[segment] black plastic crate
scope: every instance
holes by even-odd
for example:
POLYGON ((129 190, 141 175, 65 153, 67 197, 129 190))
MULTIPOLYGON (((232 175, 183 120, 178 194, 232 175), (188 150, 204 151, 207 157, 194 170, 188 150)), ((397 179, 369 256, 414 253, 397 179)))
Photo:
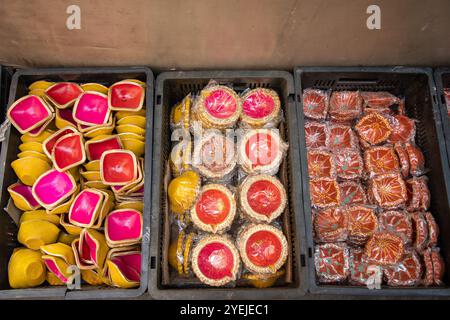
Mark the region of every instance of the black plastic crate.
POLYGON ((450 162, 450 118, 447 112, 447 107, 444 94, 444 89, 450 88, 450 68, 439 68, 435 70, 434 75, 435 82, 436 84, 437 96, 440 109, 442 123, 445 139, 447 150, 447 154, 450 162))
POLYGON ((431 201, 430 210, 433 214, 440 228, 439 244, 446 267, 450 266, 450 174, 441 123, 441 118, 435 94, 432 70, 427 68, 381 67, 304 67, 299 67, 294 70, 296 97, 298 104, 299 137, 304 209, 307 242, 308 240, 309 280, 310 292, 314 294, 386 296, 450 296, 450 273, 446 272, 444 280, 446 287, 425 287, 396 288, 384 286, 379 290, 370 290, 364 287, 351 286, 323 285, 316 282, 314 262, 314 246, 312 230, 311 211, 309 192, 309 180, 306 156, 302 94, 303 90, 307 88, 342 90, 388 91, 396 95, 406 96, 406 110, 409 117, 419 120, 416 124, 416 142, 423 151, 428 172, 431 201))
POLYGON ((59 68, 18 70, 13 76, 11 86, 9 100, 9 106, 17 99, 27 94, 27 87, 33 82, 39 80, 85 82, 97 82, 108 86, 118 81, 131 78, 138 79, 146 83, 146 113, 147 122, 145 156, 145 172, 146 178, 145 182, 144 215, 144 226, 142 244, 142 249, 141 283, 139 288, 133 289, 120 289, 104 286, 97 287, 84 285, 80 290, 69 291, 66 287, 54 287, 50 286, 27 289, 13 289, 9 288, 7 270, 8 262, 14 248, 20 246, 16 240, 18 228, 8 214, 2 209, 6 207, 9 197, 7 187, 18 180, 15 174, 10 168, 11 162, 15 160, 20 142, 20 134, 12 125, 6 133, 0 157, 1 168, 5 168, 0 177, 0 298, 6 299, 51 297, 56 298, 79 299, 123 298, 140 296, 146 291, 148 279, 150 226, 151 162, 153 134, 152 130, 153 122, 153 97, 154 79, 152 71, 145 67, 100 67, 98 68, 59 68))
POLYGON ((10 86, 12 73, 12 69, 7 67, 3 66, 0 65, 0 125, 4 121, 6 113, 6 108, 8 101, 9 88, 10 86))
POLYGON ((155 97, 156 101, 154 127, 154 137, 153 170, 152 183, 156 186, 152 193, 151 236, 150 249, 151 263, 148 289, 150 296, 156 299, 198 299, 202 300, 213 299, 290 299, 302 297, 306 293, 307 280, 305 263, 306 243, 304 232, 304 221, 301 212, 301 182, 298 175, 299 157, 293 79, 291 73, 280 71, 195 71, 191 72, 166 72, 159 75, 156 81, 155 97), (166 165, 171 149, 169 116, 172 106, 183 99, 190 92, 197 92, 207 85, 211 78, 222 84, 232 85, 234 90, 241 92, 247 88, 265 87, 275 89, 280 97, 284 111, 285 121, 285 138, 289 144, 289 150, 286 158, 283 162, 280 172, 286 172, 285 183, 288 195, 289 210, 284 214, 290 226, 291 256, 291 264, 292 283, 284 286, 260 289, 238 287, 234 288, 215 288, 203 286, 198 284, 192 285, 170 284, 166 282, 169 267, 167 261, 168 233, 168 215, 166 195, 163 189, 166 172, 166 165))

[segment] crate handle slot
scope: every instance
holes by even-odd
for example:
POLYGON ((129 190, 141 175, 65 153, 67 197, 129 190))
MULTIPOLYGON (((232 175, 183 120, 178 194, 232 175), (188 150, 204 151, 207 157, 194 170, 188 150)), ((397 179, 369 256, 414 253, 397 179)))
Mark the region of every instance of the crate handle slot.
POLYGON ((377 79, 360 79, 346 78, 342 78, 338 80, 338 84, 343 84, 360 85, 376 85, 378 81, 377 79))
POLYGON ((150 269, 156 269, 156 258, 155 256, 151 256, 150 265, 150 269))

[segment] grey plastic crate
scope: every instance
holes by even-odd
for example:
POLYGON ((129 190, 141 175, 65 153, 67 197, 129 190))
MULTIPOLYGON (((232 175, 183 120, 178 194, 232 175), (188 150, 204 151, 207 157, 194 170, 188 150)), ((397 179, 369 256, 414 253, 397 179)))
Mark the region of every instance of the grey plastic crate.
POLYGON ((4 122, 6 111, 6 107, 8 100, 9 89, 11 81, 12 72, 12 68, 5 67, 0 65, 0 124, 4 122))
POLYGON ((307 282, 305 252, 304 222, 302 214, 301 193, 301 183, 298 175, 299 163, 298 136, 296 120, 293 79, 291 73, 280 71, 195 71, 191 72, 166 72, 159 75, 156 80, 154 134, 153 173, 152 182, 155 186, 152 194, 151 237, 150 248, 151 264, 148 289, 150 296, 156 299, 196 299, 200 300, 215 299, 291 299, 300 297, 305 294, 307 282), (287 157, 284 162, 287 174, 285 183, 287 188, 289 200, 289 210, 285 213, 291 231, 292 257, 291 262, 293 282, 285 286, 262 289, 257 289, 244 287, 226 288, 215 288, 207 287, 198 283, 182 284, 163 284, 163 273, 168 273, 167 256, 167 230, 168 220, 163 218, 166 211, 166 195, 163 189, 166 164, 171 150, 169 115, 171 108, 176 102, 180 101, 190 92, 197 92, 207 85, 211 78, 221 83, 231 85, 236 91, 241 92, 247 88, 253 88, 260 87, 271 88, 277 91, 281 99, 285 117, 286 137, 289 143, 289 149, 287 157))
POLYGON ((9 101, 9 106, 17 99, 27 94, 27 86, 37 80, 86 82, 97 82, 108 86, 120 80, 134 78, 146 82, 146 98, 147 122, 145 156, 145 172, 146 178, 145 182, 144 215, 144 233, 142 243, 142 250, 141 283, 139 288, 133 289, 120 289, 104 286, 97 287, 85 285, 79 290, 70 291, 65 287, 41 287, 30 289, 13 289, 9 288, 7 270, 8 262, 14 248, 19 247, 16 239, 17 235, 17 226, 3 209, 6 205, 9 198, 7 187, 18 180, 10 166, 11 162, 16 159, 20 142, 20 134, 12 125, 6 134, 6 138, 2 146, 0 158, 0 167, 5 169, 0 176, 0 239, 0 299, 35 298, 49 297, 54 298, 81 299, 123 298, 140 296, 146 291, 148 280, 150 223, 151 168, 151 163, 153 132, 153 97, 154 79, 152 71, 145 67, 100 67, 98 68, 67 68, 27 69, 19 70, 13 75, 10 92, 9 101))
POLYGON ((448 158, 450 162, 450 117, 448 116, 446 103, 444 93, 444 88, 450 88, 450 68, 439 68, 434 71, 434 76, 436 87, 438 102, 440 108, 442 124, 446 143, 448 158))
POLYGON ((396 296, 450 296, 450 272, 446 273, 444 280, 446 287, 425 287, 396 288, 384 286, 379 290, 370 290, 363 287, 351 286, 323 285, 316 282, 314 262, 314 246, 311 221, 311 209, 309 193, 309 185, 304 128, 304 119, 302 99, 303 89, 310 88, 340 90, 388 91, 396 95, 402 95, 406 97, 406 112, 412 118, 418 120, 416 127, 417 131, 416 142, 424 154, 428 172, 431 201, 430 211, 433 213, 440 228, 439 246, 447 267, 450 266, 450 173, 441 122, 441 118, 435 93, 432 70, 427 68, 379 67, 299 67, 294 70, 299 130, 300 155, 303 190, 304 213, 306 224, 306 235, 308 243, 309 277, 309 287, 311 293, 353 296, 359 295, 396 296))

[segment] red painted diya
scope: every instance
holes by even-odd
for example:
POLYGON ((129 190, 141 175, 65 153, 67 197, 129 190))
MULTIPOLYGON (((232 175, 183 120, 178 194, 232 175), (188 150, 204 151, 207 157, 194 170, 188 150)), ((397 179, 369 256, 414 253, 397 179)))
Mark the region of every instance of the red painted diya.
POLYGON ((105 136, 97 138, 92 139, 86 142, 85 145, 86 155, 89 161, 99 160, 104 152, 111 150, 119 150, 123 149, 121 141, 119 137, 115 135, 111 136, 105 136))
POLYGON ((280 105, 280 100, 277 93, 274 90, 261 88, 257 88, 249 91, 242 98, 242 107, 241 122, 247 126, 255 128, 263 127, 274 127, 279 121, 280 105))
POLYGON ((239 253, 233 243, 226 236, 210 235, 202 238, 195 246, 192 252, 192 269, 194 273, 201 282, 211 286, 222 286, 236 279, 240 263, 239 253))
POLYGON ((384 116, 377 112, 373 112, 365 116, 356 124, 355 128, 359 135, 362 140, 370 144, 375 145, 383 142, 388 139, 392 132, 392 128, 388 120, 384 116))
POLYGON ((48 118, 46 122, 38 127, 29 131, 27 134, 32 137, 36 137, 43 133, 44 131, 49 125, 53 120, 55 118, 55 114, 53 113, 52 113, 50 118, 48 118))
POLYGON ((74 241, 72 244, 73 249, 77 242, 79 247, 74 250, 77 266, 81 269, 90 269, 103 268, 109 248, 106 244, 105 240, 105 236, 101 233, 99 231, 87 228, 83 228, 80 235, 78 242, 74 241))
POLYGON ((326 144, 328 148, 338 150, 355 148, 357 144, 357 141, 353 131, 350 126, 342 125, 331 125, 327 131, 327 137, 326 144))
POLYGON ((305 124, 305 133, 306 147, 309 149, 319 148, 326 147, 326 125, 322 123, 307 121, 305 124))
MULTIPOLYGON (((116 266, 116 267, 125 281, 129 283, 130 287, 135 286, 139 286, 141 277, 141 265, 142 259, 141 252, 135 249, 131 251, 118 251, 116 252, 112 251, 118 249, 112 249, 108 255, 109 257, 109 261, 116 266)), ((123 250, 122 248, 118 250, 123 250)))
POLYGON ((402 260, 404 253, 404 247, 403 240, 398 236, 394 234, 387 232, 378 232, 374 233, 367 243, 365 247, 365 253, 368 258, 369 262, 378 265, 386 266, 398 264, 402 260))
POLYGON ((427 221, 423 213, 421 212, 415 212, 410 215, 413 224, 414 236, 414 241, 413 243, 416 250, 420 252, 425 249, 426 246, 428 242, 429 231, 427 221))
POLYGON ((318 280, 322 283, 333 283, 342 282, 347 279, 349 272, 349 250, 346 244, 337 243, 335 244, 330 243, 326 244, 315 246, 315 267, 318 280))
POLYGON ((428 227, 428 241, 427 246, 429 247, 433 247, 437 245, 439 233, 439 227, 435 220, 433 215, 429 212, 425 212, 424 214, 428 227))
POLYGON ((337 176, 342 179, 356 179, 362 177, 363 169, 363 161, 359 152, 360 151, 346 150, 341 150, 343 151, 338 151, 334 153, 334 158, 337 176))
POLYGON ((356 205, 361 204, 359 205, 367 204, 367 199, 365 191, 361 183, 353 181, 347 181, 339 184, 340 191, 341 197, 341 205, 346 206, 352 205, 356 205))
POLYGON ((67 172, 60 172, 54 169, 46 172, 37 179, 32 188, 33 195, 37 202, 42 206, 47 209, 51 209, 62 202, 70 197, 75 191, 77 187, 76 183, 73 177, 67 172))
POLYGON ((108 101, 107 96, 101 93, 95 92, 85 92, 81 94, 75 103, 73 110, 73 118, 76 122, 84 125, 91 126, 102 125, 108 122, 110 111, 108 105, 108 101))
POLYGON ((281 215, 285 208, 286 207, 287 197, 285 189, 279 180, 275 177, 268 175, 257 175, 255 176, 248 176, 240 186, 240 203, 241 209, 246 216, 248 218, 253 221, 269 223, 281 215))
POLYGON ((305 89, 303 93, 303 110, 305 116, 314 119, 325 119, 327 115, 329 105, 328 104, 329 96, 327 92, 321 90, 309 89, 305 89))
POLYGON ((416 146, 410 143, 406 143, 405 146, 406 151, 408 155, 410 166, 410 171, 411 175, 415 176, 419 176, 423 174, 425 169, 425 159, 423 154, 421 150, 416 146))
POLYGON ((143 87, 139 84, 135 82, 129 81, 121 81, 114 84, 109 88, 108 95, 108 105, 111 110, 116 111, 139 111, 143 107, 145 95, 145 91, 143 87))
POLYGON ((103 153, 100 160, 100 173, 102 181, 106 185, 113 185, 117 186, 126 185, 132 182, 137 178, 138 174, 138 165, 136 157, 133 152, 126 150, 108 150, 103 153))
POLYGON ((77 126, 77 122, 74 120, 73 115, 73 110, 69 109, 57 109, 55 110, 56 114, 56 117, 66 121, 67 122, 71 124, 75 127, 77 126))
POLYGON ((409 176, 410 168, 408 153, 406 152, 406 148, 402 145, 398 143, 394 144, 394 149, 399 160, 401 175, 402 173, 403 178, 407 178, 409 176))
POLYGON ((195 227, 206 232, 217 233, 222 233, 230 227, 234 219, 236 212, 236 203, 233 195, 229 189, 219 184, 209 184, 202 187, 198 198, 191 210, 191 219, 195 227))
POLYGON ((243 170, 248 174, 256 174, 260 173, 273 175, 277 173, 283 158, 283 152, 286 147, 279 135, 278 130, 270 129, 257 129, 253 130, 249 130, 244 136, 240 144, 239 151, 240 162, 243 170))
POLYGON ((399 174, 386 174, 375 177, 371 181, 371 189, 374 199, 379 206, 386 209, 395 208, 405 204, 407 200, 407 193, 406 186, 404 181, 399 174))
POLYGON ((18 182, 13 184, 8 187, 8 191, 13 199, 14 203, 18 209, 23 210, 37 210, 41 205, 37 202, 32 193, 32 188, 23 184, 18 182))
POLYGON ((378 220, 375 214, 373 209, 368 207, 357 205, 345 209, 348 217, 348 237, 350 242, 357 245, 361 245, 365 244, 375 231, 378 227, 378 220))
POLYGON ((68 126, 61 129, 54 133, 45 140, 44 139, 43 145, 43 149, 44 153, 48 156, 49 159, 52 159, 52 155, 54 147, 57 141, 64 136, 69 135, 67 134, 77 133, 77 130, 72 127, 68 126))
POLYGON ((413 286, 419 283, 421 279, 422 269, 421 263, 418 255, 414 250, 410 250, 406 252, 405 251, 405 255, 401 261, 396 265, 384 267, 384 274, 387 280, 387 284, 391 286, 413 286))
POLYGON ((411 212, 422 210, 427 211, 430 204, 430 193, 427 184, 427 179, 426 175, 421 177, 414 177, 406 181, 407 195, 408 199, 406 205, 407 210, 411 212))
POLYGON ((315 211, 313 215, 313 222, 316 241, 328 243, 333 242, 346 241, 348 232, 348 217, 345 210, 342 210, 338 208, 328 208, 330 209, 319 210, 315 211))
POLYGON ((422 261, 423 263, 424 273, 422 281, 423 285, 428 286, 430 286, 434 284, 434 275, 433 264, 431 256, 431 250, 429 247, 420 253, 421 255, 422 261))
POLYGON ((49 87, 45 92, 46 97, 59 109, 64 109, 68 107, 72 106, 75 101, 83 92, 83 90, 78 84, 70 82, 59 82, 49 87))
MULTIPOLYGON (((349 280, 351 285, 367 285, 367 281, 369 280, 370 274, 368 268, 369 264, 365 255, 363 248, 350 248, 349 252, 349 263, 350 275, 349 280)), ((381 269, 380 272, 381 274, 381 269)))
POLYGON ((396 115, 392 118, 392 122, 391 124, 392 128, 392 132, 388 140, 392 143, 405 143, 414 140, 415 132, 415 122, 411 119, 406 116, 402 115, 396 115))
POLYGON ((445 264, 443 259, 440 253, 438 248, 432 248, 431 251, 431 257, 433 265, 433 269, 434 283, 435 284, 439 286, 443 285, 443 281, 442 281, 445 271, 445 264))
POLYGON ((58 171, 64 171, 70 169, 79 165, 85 162, 86 156, 84 146, 84 142, 81 133, 72 133, 62 137, 58 139, 53 148, 52 153, 52 158, 54 166, 58 171))
POLYGON ((336 170, 334 158, 332 153, 324 151, 308 151, 307 156, 309 178, 334 178, 336 175, 336 170))
POLYGON ((361 95, 363 99, 365 106, 371 108, 380 109, 384 109, 388 108, 393 105, 396 104, 400 103, 400 99, 388 92, 361 92, 361 95))
POLYGON ((282 231, 270 225, 264 224, 253 224, 246 227, 239 233, 237 243, 242 260, 246 268, 253 273, 264 274, 270 274, 274 273, 282 267, 286 261, 288 250, 288 243, 282 231))
POLYGON ((332 119, 338 121, 348 121, 352 120, 356 118, 361 114, 362 110, 362 97, 358 91, 343 91, 339 92, 333 92, 330 99, 330 104, 329 113, 332 119))
POLYGON ((105 221, 105 234, 107 243, 110 247, 125 246, 131 245, 139 243, 142 238, 143 228, 143 219, 142 215, 139 211, 132 209, 118 209, 109 213, 105 221))
POLYGON ((398 159, 392 147, 384 146, 378 147, 373 147, 366 150, 364 154, 365 165, 369 176, 374 176, 382 174, 395 173, 399 172, 399 164, 398 159))
POLYGON ((324 208, 338 206, 340 205, 340 193, 339 186, 335 179, 325 178, 321 178, 317 179, 311 179, 309 184, 310 186, 310 196, 312 205, 320 208, 324 208))
POLYGON ((412 223, 410 217, 403 211, 386 211, 379 214, 379 218, 380 230, 389 232, 397 235, 401 237, 405 245, 410 244, 412 241, 413 232, 412 223))
POLYGON ((95 189, 89 189, 89 188, 81 191, 76 197, 72 203, 70 207, 68 215, 70 223, 80 227, 84 227, 88 228, 92 227, 95 223, 98 217, 104 198, 104 194, 95 189))
POLYGON ((7 115, 8 118, 15 128, 22 134, 28 133, 34 129, 38 128, 49 120, 52 116, 53 111, 51 107, 41 98, 37 96, 32 95, 28 95, 17 100, 8 108, 7 115))

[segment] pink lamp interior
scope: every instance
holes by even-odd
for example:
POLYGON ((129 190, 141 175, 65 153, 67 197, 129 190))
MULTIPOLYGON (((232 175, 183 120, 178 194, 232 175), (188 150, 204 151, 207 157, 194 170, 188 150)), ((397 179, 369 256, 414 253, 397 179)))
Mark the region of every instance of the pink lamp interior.
POLYGON ((71 210, 69 213, 70 219, 77 222, 81 224, 89 225, 92 221, 95 216, 96 211, 98 210, 98 206, 102 198, 99 194, 92 192, 88 190, 83 190, 77 197, 72 205, 71 210))
POLYGON ((106 231, 110 240, 114 241, 118 241, 131 240, 140 238, 142 231, 142 226, 141 215, 138 211, 134 210, 125 210, 121 211, 112 212, 107 218, 107 229, 106 231))
POLYGON ((80 98, 77 103, 75 112, 74 117, 80 121, 85 122, 89 124, 95 125, 99 125, 103 124, 108 120, 109 110, 107 97, 92 93, 84 93, 80 98))
POLYGON ((44 106, 41 100, 36 96, 31 95, 27 97, 15 105, 10 111, 10 116, 15 123, 23 130, 27 130, 43 120, 48 118, 50 114, 48 109, 44 106))
POLYGON ((51 170, 46 173, 38 182, 34 187, 35 194, 41 201, 47 205, 51 205, 55 203, 59 200, 64 197, 73 190, 75 186, 67 173, 63 172, 59 172, 55 170, 51 170))
POLYGON ((19 183, 15 185, 10 189, 24 197, 29 204, 33 207, 37 207, 41 206, 39 204, 34 197, 32 193, 32 188, 29 186, 27 186, 19 183))

